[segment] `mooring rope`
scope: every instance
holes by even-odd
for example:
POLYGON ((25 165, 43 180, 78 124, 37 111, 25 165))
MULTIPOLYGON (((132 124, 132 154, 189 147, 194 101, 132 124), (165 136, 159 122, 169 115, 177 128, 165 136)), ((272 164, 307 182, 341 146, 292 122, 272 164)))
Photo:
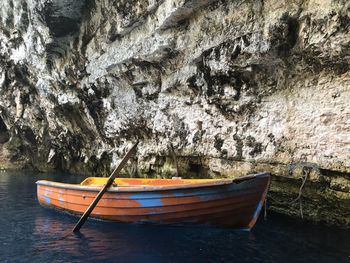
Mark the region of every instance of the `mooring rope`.
MULTIPOLYGON (((299 207, 300 217, 303 218, 303 212, 302 199, 303 189, 312 169, 318 173, 320 173, 319 167, 315 164, 311 163, 296 163, 288 165, 288 172, 291 177, 293 171, 297 168, 302 168, 302 182, 300 187, 299 188, 297 197, 290 201, 279 201, 275 199, 270 195, 267 196, 276 203, 282 205, 290 205, 295 203, 299 200, 299 207)), ((266 218, 266 213, 265 216, 266 218)))

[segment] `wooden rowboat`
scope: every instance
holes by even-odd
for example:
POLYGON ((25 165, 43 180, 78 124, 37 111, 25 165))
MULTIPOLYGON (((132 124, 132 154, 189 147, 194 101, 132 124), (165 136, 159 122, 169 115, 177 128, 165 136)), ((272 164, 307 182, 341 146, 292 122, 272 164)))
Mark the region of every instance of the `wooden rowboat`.
MULTIPOLYGON (((169 179, 151 179, 117 178, 114 183, 103 196, 91 214, 92 217, 121 222, 130 222, 156 224, 162 223, 181 224, 185 223, 204 224, 250 229, 254 226, 265 200, 271 176, 267 173, 260 173, 232 179, 183 179, 179 178, 169 179)), ((78 214, 84 213, 87 208, 106 182, 108 178, 90 177, 79 184, 68 184, 41 180, 37 182, 37 196, 40 203, 45 206, 61 209, 78 214)))

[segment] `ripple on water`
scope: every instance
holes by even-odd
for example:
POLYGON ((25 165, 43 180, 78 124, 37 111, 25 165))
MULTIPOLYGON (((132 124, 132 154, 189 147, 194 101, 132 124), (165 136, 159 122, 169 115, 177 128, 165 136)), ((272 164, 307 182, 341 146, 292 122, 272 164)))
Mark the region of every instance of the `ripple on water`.
POLYGON ((37 202, 35 182, 40 179, 49 179, 70 182, 79 182, 83 177, 75 177, 59 174, 41 174, 18 172, 13 174, 1 172, 0 177, 0 262, 93 262, 99 260, 105 262, 256 262, 349 262, 350 257, 350 235, 349 231, 333 228, 302 223, 272 214, 267 221, 260 220, 252 232, 245 232, 228 229, 223 229, 203 227, 181 227, 149 226, 129 224, 122 224, 90 220, 85 224, 80 234, 71 234, 64 239, 60 239, 74 226, 78 218, 74 216, 41 207, 37 202))

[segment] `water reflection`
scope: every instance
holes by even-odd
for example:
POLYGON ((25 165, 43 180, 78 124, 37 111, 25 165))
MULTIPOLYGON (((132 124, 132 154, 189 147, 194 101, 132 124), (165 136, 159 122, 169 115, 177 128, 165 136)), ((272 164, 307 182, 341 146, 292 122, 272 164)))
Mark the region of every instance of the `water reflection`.
POLYGON ((100 228, 85 226, 81 233, 74 234, 70 232, 75 223, 65 222, 57 218, 49 217, 38 217, 35 221, 34 235, 36 235, 41 242, 36 243, 34 247, 34 251, 44 253, 48 251, 51 253, 59 252, 59 253, 68 255, 71 257, 80 257, 85 255, 89 255, 90 259, 99 259, 111 257, 111 251, 113 252, 113 256, 120 256, 123 254, 127 254, 130 247, 134 250, 137 249, 137 242, 130 243, 130 237, 126 239, 121 235, 116 235, 112 230, 112 234, 108 232, 109 228, 100 228))
POLYGON ((350 232, 341 229, 307 224, 283 217, 275 216, 269 216, 267 221, 259 221, 252 232, 245 232, 228 229, 223 229, 203 227, 188 227, 150 226, 130 224, 121 224, 92 220, 88 220, 81 230, 81 234, 73 234, 61 239, 66 233, 72 229, 79 217, 41 207, 37 202, 35 180, 53 178, 65 182, 75 181, 79 182, 82 178, 59 175, 41 174, 17 174, 0 173, 0 262, 93 262, 99 260, 106 262, 278 262, 349 262, 350 256, 350 232))

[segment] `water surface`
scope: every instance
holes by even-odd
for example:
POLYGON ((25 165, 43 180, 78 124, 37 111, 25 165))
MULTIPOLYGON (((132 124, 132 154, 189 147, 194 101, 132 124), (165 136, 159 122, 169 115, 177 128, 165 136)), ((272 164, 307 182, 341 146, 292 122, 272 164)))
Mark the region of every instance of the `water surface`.
POLYGON ((300 222, 281 216, 269 214, 267 220, 260 219, 251 232, 205 227, 178 227, 135 225, 92 220, 87 221, 78 235, 69 235, 66 239, 59 240, 66 232, 73 228, 78 218, 68 214, 42 207, 37 203, 35 182, 40 179, 48 179, 57 181, 74 183, 82 181, 83 177, 60 174, 48 174, 25 172, 8 172, 0 171, 0 262, 94 262, 98 261, 109 262, 320 262, 350 262, 350 231, 337 228, 300 222))

